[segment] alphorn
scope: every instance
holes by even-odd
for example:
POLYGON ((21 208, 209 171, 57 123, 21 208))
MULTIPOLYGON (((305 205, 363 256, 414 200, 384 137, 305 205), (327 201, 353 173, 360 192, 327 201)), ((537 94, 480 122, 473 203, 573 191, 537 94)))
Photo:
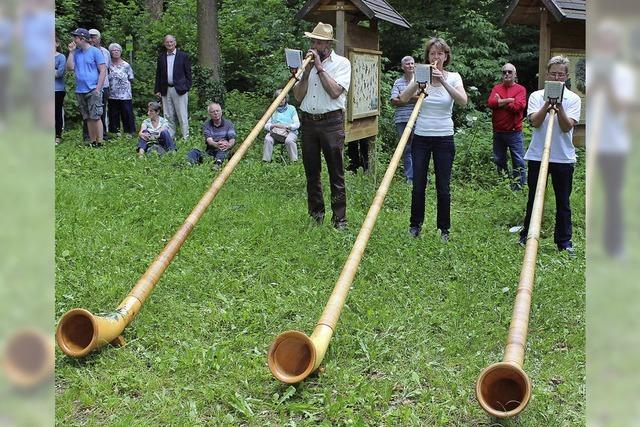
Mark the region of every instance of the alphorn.
POLYGON ((60 320, 56 332, 56 341, 63 352, 72 357, 83 357, 95 349, 107 344, 122 345, 124 340, 121 334, 124 329, 134 318, 160 278, 218 192, 278 106, 299 78, 312 58, 309 54, 304 60, 299 70, 292 70, 292 76, 279 94, 216 178, 179 229, 151 264, 128 295, 113 312, 105 314, 94 314, 85 309, 75 308, 64 314, 60 320))
POLYGON ((11 335, 7 340, 2 352, 2 365, 5 375, 14 386, 22 390, 30 390, 41 384, 47 379, 53 376, 55 353, 53 340, 51 336, 47 336, 40 330, 31 327, 21 329, 11 335))
POLYGON ((507 418, 517 415, 527 406, 531 393, 531 382, 523 368, 532 293, 534 284, 535 271, 547 179, 551 142, 556 113, 554 108, 549 111, 549 119, 535 194, 530 223, 521 270, 503 361, 488 366, 480 374, 476 383, 475 393, 480 406, 490 415, 500 418, 507 418))
POLYGON ((317 369, 322 362, 348 293, 391 182, 400 160, 403 154, 406 143, 409 138, 426 93, 426 85, 423 85, 418 99, 388 167, 350 253, 342 270, 327 304, 311 336, 299 331, 286 331, 277 336, 271 345, 268 352, 268 366, 274 377, 280 381, 291 384, 300 382, 317 369))

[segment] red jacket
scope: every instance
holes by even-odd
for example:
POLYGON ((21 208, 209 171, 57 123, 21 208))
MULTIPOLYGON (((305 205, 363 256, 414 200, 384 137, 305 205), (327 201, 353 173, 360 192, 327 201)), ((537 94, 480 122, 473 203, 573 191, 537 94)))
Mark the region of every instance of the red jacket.
POLYGON ((501 83, 494 86, 488 99, 487 104, 493 111, 492 119, 494 131, 501 132, 519 131, 522 130, 522 123, 524 112, 526 108, 526 90, 523 86, 516 83, 508 87, 501 83), (516 100, 499 108, 496 94, 499 94, 501 98, 513 98, 516 100))

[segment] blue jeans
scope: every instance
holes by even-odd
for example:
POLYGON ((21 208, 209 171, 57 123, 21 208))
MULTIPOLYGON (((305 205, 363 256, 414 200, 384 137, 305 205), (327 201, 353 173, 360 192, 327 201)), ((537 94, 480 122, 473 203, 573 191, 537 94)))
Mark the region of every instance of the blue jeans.
MULTIPOLYGON (((412 142, 414 135, 413 130, 405 146, 403 157, 403 162, 405 178, 409 181, 413 181, 413 173, 412 150, 412 142)), ((407 124, 406 122, 402 123, 397 123, 395 124, 398 137, 401 137, 407 124)))
MULTIPOLYGON (((572 184, 574 164, 556 163, 550 163, 548 171, 551 175, 552 183, 555 195, 556 209, 555 220, 554 241, 559 249, 562 250, 572 246, 572 226, 570 202, 570 197, 572 190, 572 184)), ((524 226, 520 233, 521 238, 526 238, 527 236, 532 213, 541 162, 537 161, 528 161, 529 172, 528 179, 528 197, 527 208, 524 222, 524 226)))
MULTIPOLYGON (((168 130, 161 131, 161 133, 157 141, 157 143, 165 152, 177 149, 175 144, 168 130)), ((146 153, 153 144, 154 146, 154 142, 148 142, 141 138, 139 138, 136 150, 143 149, 146 153)))
POLYGON ((224 150, 217 149, 212 147, 208 147, 205 152, 198 149, 193 149, 187 153, 187 159, 190 164, 199 164, 203 162, 205 155, 212 157, 217 161, 223 162, 227 157, 229 150, 224 151, 224 150))
POLYGON ((507 149, 509 149, 512 162, 512 174, 515 186, 521 188, 524 186, 526 179, 526 167, 524 157, 524 148, 522 131, 516 131, 512 132, 493 132, 493 149, 494 161, 497 167, 498 172, 508 174, 507 157, 507 149))
POLYGON ((453 162, 455 155, 454 136, 428 137, 415 135, 412 144, 413 174, 413 182, 410 227, 421 227, 424 221, 425 207, 425 197, 429 163, 432 154, 434 161, 435 182, 437 195, 437 228, 441 230, 450 230, 450 182, 453 162))

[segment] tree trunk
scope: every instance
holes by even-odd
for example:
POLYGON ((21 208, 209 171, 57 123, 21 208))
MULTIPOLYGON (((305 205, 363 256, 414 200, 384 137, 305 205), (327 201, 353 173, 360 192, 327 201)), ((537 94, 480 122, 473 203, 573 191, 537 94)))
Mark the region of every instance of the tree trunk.
POLYGON ((211 82, 220 80, 220 52, 218 40, 218 25, 217 0, 197 0, 197 15, 198 37, 198 64, 204 69, 211 69, 211 74, 210 78, 211 82))
POLYGON ((156 19, 160 19, 163 13, 163 0, 144 0, 144 3, 146 8, 149 12, 152 18, 156 19))

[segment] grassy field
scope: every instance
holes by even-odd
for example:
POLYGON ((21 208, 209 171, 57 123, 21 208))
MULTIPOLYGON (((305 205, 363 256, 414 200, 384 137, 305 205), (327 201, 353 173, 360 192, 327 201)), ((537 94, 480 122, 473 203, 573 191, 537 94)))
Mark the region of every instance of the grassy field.
MULTIPOLYGON (((407 235, 411 191, 398 173, 385 202, 323 364, 322 372, 293 387, 275 381, 268 370, 266 353, 271 340, 283 330, 297 329, 310 334, 327 300, 367 212, 387 163, 380 152, 375 173, 347 176, 349 228, 336 232, 328 222, 316 227, 307 219, 303 164, 262 164, 260 139, 240 163, 161 280, 134 322, 125 331, 126 347, 106 348, 80 361, 56 354, 56 418, 59 425, 98 424, 135 425, 282 425, 571 426, 585 424, 585 295, 583 163, 578 166, 573 196, 575 260, 557 252, 553 243, 553 199, 549 185, 524 369, 532 379, 533 393, 529 406, 518 418, 499 423, 482 412, 473 394, 476 377, 484 366, 501 360, 523 253, 509 227, 523 221, 526 192, 513 194, 495 175, 491 165, 477 163, 490 185, 477 186, 455 168, 478 148, 466 147, 461 138, 454 168, 451 241, 443 245, 435 228, 434 189, 429 185, 424 235, 414 240, 407 235)), ((116 307, 208 188, 213 174, 209 166, 184 167, 185 143, 174 157, 135 159, 133 141, 120 139, 94 150, 69 141, 56 148, 56 319, 73 306, 103 313, 116 307)), ((491 150, 487 135, 470 140, 482 149, 491 150)))

